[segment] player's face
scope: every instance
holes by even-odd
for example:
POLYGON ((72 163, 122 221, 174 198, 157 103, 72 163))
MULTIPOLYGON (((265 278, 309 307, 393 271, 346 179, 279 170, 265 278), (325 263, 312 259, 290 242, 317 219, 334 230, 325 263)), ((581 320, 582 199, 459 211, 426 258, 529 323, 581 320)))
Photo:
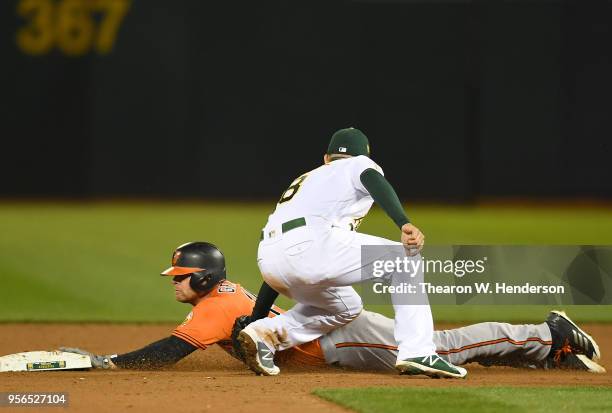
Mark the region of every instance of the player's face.
POLYGON ((188 273, 187 275, 177 276, 173 277, 172 282, 174 286, 175 292, 175 297, 177 301, 184 303, 191 303, 195 301, 199 298, 198 294, 191 288, 189 284, 190 276, 188 273))

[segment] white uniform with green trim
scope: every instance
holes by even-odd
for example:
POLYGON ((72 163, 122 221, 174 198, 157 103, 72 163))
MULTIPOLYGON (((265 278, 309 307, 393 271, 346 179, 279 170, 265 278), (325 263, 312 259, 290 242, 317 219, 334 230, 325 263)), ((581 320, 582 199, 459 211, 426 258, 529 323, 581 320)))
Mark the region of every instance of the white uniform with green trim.
POLYGON ((283 223, 298 217, 307 217, 312 220, 316 220, 315 224, 340 227, 348 229, 354 229, 371 208, 373 201, 360 180, 361 173, 367 169, 373 169, 384 175, 382 169, 372 160, 364 155, 350 158, 336 160, 330 163, 319 167, 297 178, 283 194, 274 212, 268 218, 268 227, 279 226, 283 223))
MULTIPOLYGON (((372 206, 373 200, 359 179, 362 172, 369 168, 382 172, 381 168, 367 156, 356 156, 331 162, 297 178, 283 195, 276 209, 270 216, 264 229, 258 252, 258 264, 264 280, 277 291, 296 300, 298 304, 287 312, 277 317, 261 319, 251 325, 272 349, 281 350, 313 340, 355 319, 362 310, 361 299, 351 286, 362 281, 362 246, 375 245, 401 245, 400 243, 353 231, 372 206), (306 225, 283 232, 283 224, 303 217, 306 225)), ((404 359, 435 354, 435 346, 433 342, 433 322, 429 305, 394 305, 395 315, 395 338, 399 346, 399 358, 404 359)), ((386 257, 368 257, 373 260, 386 257)))

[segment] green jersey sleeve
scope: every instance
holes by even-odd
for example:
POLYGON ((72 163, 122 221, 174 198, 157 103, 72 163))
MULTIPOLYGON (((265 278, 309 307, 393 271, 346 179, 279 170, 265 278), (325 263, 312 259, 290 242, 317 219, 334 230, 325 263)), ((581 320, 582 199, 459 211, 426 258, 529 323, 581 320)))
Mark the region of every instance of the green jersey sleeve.
POLYGON ((374 169, 368 168, 361 173, 360 178, 361 182, 373 199, 395 223, 400 228, 409 221, 406 216, 398 196, 391 185, 384 176, 374 169))

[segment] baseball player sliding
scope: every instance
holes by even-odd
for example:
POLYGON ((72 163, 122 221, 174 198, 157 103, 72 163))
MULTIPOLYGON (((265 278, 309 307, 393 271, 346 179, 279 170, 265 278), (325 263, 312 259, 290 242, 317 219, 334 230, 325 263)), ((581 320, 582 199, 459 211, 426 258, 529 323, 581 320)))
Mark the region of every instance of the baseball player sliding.
MULTIPOLYGON (((417 255, 424 243, 424 236, 418 228, 409 222, 394 189, 384 177, 382 170, 371 158, 368 138, 357 128, 340 129, 333 134, 322 166, 298 177, 283 194, 263 230, 258 252, 258 264, 265 283, 274 290, 293 299, 299 303, 287 312, 275 318, 261 318, 245 328, 238 337, 240 349, 248 366, 258 374, 275 375, 281 370, 271 362, 274 353, 315 339, 355 320, 363 310, 361 299, 351 286, 362 281, 362 268, 377 260, 388 258, 389 251, 378 249, 381 255, 363 259, 362 246, 391 246, 404 245, 410 255, 417 255), (357 232, 356 228, 372 206, 373 202, 377 203, 401 230, 401 243, 357 232)), ((429 303, 400 303, 395 293, 392 298, 395 315, 395 340, 398 345, 398 354, 395 366, 401 374, 424 374, 432 377, 463 378, 468 372, 463 368, 457 367, 438 356, 433 339, 433 322, 429 303)), ((261 295, 260 302, 270 303, 266 294, 261 295)))
MULTIPOLYGON (((174 330, 171 335, 135 351, 117 355, 95 355, 81 349, 67 348, 61 350, 90 355, 94 368, 154 369, 171 365, 198 349, 217 344, 233 356, 230 334, 235 318, 252 312, 256 297, 240 286, 226 280, 225 257, 214 245, 204 242, 191 242, 178 247, 173 253, 172 266, 161 274, 172 277, 176 300, 194 306, 185 321, 174 330)), ((519 367, 575 369, 596 372, 606 371, 596 362, 600 356, 598 347, 594 340, 561 312, 551 312, 546 322, 535 325, 516 325, 488 322, 451 330, 433 332, 433 339, 439 356, 455 364, 474 362, 519 367)), ((316 340, 276 353, 275 361, 281 365, 306 366, 319 366, 332 365, 363 370, 394 370, 397 348, 393 335, 393 320, 369 311, 363 311, 354 321, 316 340)), ((283 311, 275 306, 267 316, 274 317, 283 311)))

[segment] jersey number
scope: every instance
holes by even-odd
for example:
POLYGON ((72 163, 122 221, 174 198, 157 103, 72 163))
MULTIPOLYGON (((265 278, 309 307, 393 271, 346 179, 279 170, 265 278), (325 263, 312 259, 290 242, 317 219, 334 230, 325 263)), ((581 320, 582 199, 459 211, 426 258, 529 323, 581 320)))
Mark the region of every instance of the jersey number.
POLYGON ((282 195, 278 203, 279 204, 290 201, 295 195, 299 190, 303 182, 307 178, 308 174, 304 174, 293 181, 292 183, 282 195))

